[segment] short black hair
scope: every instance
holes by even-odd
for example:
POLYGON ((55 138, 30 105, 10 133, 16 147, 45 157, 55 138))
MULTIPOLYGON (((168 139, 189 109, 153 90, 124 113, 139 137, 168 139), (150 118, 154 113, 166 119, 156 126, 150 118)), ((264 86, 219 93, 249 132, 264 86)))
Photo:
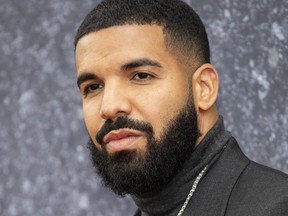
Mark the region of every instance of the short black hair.
POLYGON ((160 26, 163 30, 164 38, 166 47, 175 54, 188 57, 191 62, 191 57, 195 60, 199 60, 201 64, 206 63, 210 63, 210 54, 209 43, 205 27, 197 13, 187 4, 180 0, 104 0, 94 8, 85 18, 79 28, 75 37, 74 45, 76 46, 80 38, 89 33, 114 26, 118 26, 130 24, 145 25, 151 25, 155 24, 160 26))

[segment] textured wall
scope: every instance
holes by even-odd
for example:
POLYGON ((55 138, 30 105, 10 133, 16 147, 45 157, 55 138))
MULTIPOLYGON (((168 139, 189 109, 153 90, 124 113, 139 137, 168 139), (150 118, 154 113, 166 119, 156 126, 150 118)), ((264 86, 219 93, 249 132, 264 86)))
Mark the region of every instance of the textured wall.
MULTIPOLYGON (((80 95, 77 90, 74 63, 73 37, 76 29, 85 15, 98 2, 90 0, 81 1, 71 0, 28 0, 24 1, 12 0, 0 0, 0 66, 0 100, 1 104, 0 115, 0 215, 7 216, 46 216, 65 215, 69 216, 90 215, 119 215, 127 216, 135 210, 135 206, 128 198, 119 199, 106 189, 101 187, 100 182, 91 166, 85 146, 87 140, 85 128, 82 119, 80 95)), ((243 1, 221 0, 210 0, 190 1, 206 24, 211 43, 212 59, 220 74, 221 86, 219 101, 220 110, 225 119, 226 126, 238 139, 243 149, 252 159, 288 173, 288 96, 288 70, 288 2, 284 0, 249 0, 243 1)))

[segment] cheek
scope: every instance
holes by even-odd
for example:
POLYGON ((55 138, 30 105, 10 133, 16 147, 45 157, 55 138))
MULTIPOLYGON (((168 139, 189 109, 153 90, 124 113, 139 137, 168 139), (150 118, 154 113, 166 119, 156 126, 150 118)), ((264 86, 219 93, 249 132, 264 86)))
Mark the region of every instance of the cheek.
POLYGON ((146 102, 142 107, 142 112, 140 113, 145 113, 144 120, 152 124, 156 139, 160 138, 163 132, 163 128, 166 128, 169 121, 177 116, 180 110, 186 105, 188 97, 188 89, 184 86, 177 88, 173 88, 173 90, 168 88, 161 88, 161 90, 156 91, 152 94, 146 97, 146 102))
POLYGON ((99 112, 96 105, 94 106, 92 103, 88 104, 83 103, 83 107, 82 105, 83 111, 83 116, 85 124, 89 134, 92 139, 95 144, 96 142, 95 137, 97 133, 101 123, 99 112))

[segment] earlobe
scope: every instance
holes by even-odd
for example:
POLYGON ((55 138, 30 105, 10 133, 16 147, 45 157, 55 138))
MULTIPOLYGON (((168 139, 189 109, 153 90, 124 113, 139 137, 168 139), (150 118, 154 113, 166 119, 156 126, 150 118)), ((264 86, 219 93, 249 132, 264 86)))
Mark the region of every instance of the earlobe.
POLYGON ((218 91, 219 81, 218 74, 215 68, 210 64, 204 64, 198 68, 194 73, 192 77, 193 94, 194 98, 195 104, 198 108, 199 112, 201 110, 209 110, 216 102, 217 97, 218 95, 218 91))

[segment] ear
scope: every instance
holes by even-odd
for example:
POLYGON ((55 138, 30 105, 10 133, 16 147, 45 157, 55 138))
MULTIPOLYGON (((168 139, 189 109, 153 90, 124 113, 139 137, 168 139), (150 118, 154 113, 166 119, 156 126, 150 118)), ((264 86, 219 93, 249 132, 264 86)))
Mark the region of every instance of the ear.
POLYGON ((218 96, 219 80, 218 74, 215 68, 210 64, 204 64, 201 66, 196 70, 192 76, 192 84, 194 100, 196 108, 197 109, 198 107, 198 111, 206 111, 210 109, 216 102, 217 96, 218 96))

